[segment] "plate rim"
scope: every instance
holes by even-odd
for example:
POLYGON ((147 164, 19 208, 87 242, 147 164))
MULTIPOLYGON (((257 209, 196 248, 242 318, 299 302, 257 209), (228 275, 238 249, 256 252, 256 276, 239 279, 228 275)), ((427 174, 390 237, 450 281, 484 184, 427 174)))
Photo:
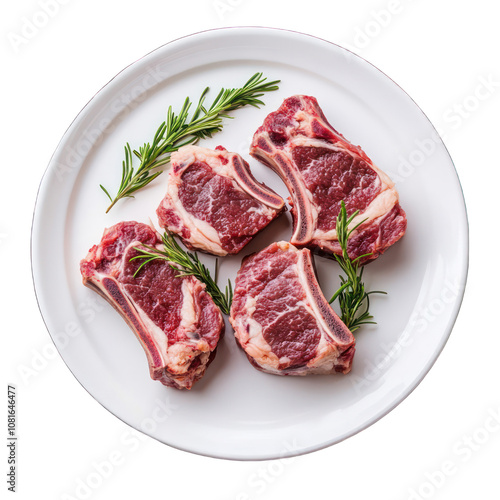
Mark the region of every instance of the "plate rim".
POLYGON ((72 375, 91 397, 105 409, 128 426, 150 438, 175 449, 207 457, 226 460, 248 461, 275 460, 303 455, 324 449, 339 443, 370 427, 397 407, 416 389, 435 364, 449 339, 459 315, 463 301, 468 278, 470 246, 470 236, 467 206, 462 185, 455 164, 441 135, 423 110, 409 94, 394 80, 372 63, 353 51, 336 43, 315 35, 289 29, 257 25, 240 25, 214 28, 202 30, 175 38, 153 49, 124 67, 96 91, 76 115, 65 130, 55 148, 42 175, 36 194, 30 232, 30 264, 33 288, 37 305, 44 324, 51 340, 60 356, 72 375), (41 192, 47 179, 53 160, 60 151, 68 135, 78 123, 85 112, 97 97, 116 79, 134 65, 139 64, 149 56, 179 41, 207 34, 217 35, 226 32, 243 30, 277 32, 301 37, 305 37, 325 43, 347 52, 354 58, 368 64, 371 69, 397 86, 420 112, 437 137, 453 168, 460 191, 464 214, 464 218, 461 222, 464 232, 463 264, 459 284, 459 292, 453 305, 449 322, 443 330, 438 347, 414 379, 392 403, 354 429, 332 439, 328 439, 321 444, 271 455, 261 453, 257 456, 234 453, 234 455, 210 453, 169 443, 149 434, 125 420, 110 409, 87 389, 83 383, 74 373, 59 349, 49 328, 39 298, 41 290, 37 291, 37 286, 33 259, 34 255, 34 236, 38 204, 41 192))

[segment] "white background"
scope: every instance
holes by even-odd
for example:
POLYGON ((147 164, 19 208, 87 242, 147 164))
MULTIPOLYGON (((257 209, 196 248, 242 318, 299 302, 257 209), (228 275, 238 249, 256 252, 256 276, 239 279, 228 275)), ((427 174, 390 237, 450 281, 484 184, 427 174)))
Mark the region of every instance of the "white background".
MULTIPOLYGON (((500 498, 498 471, 500 462, 499 331, 496 317, 498 232, 492 210, 497 203, 500 165, 497 150, 500 108, 499 13, 491 0, 470 2, 401 0, 342 2, 338 0, 281 1, 261 0, 121 1, 27 0, 7 3, 1 18, 1 55, 5 63, 1 85, 3 154, 0 206, 1 297, 3 330, 2 363, 4 389, 9 382, 18 387, 18 499, 120 498, 160 497, 229 500, 319 497, 375 500, 433 498, 441 499, 500 498), (136 438, 127 426, 98 404, 77 382, 54 349, 37 308, 31 278, 29 249, 31 220, 38 185, 52 153, 69 124, 91 97, 122 68, 169 40, 201 30, 236 25, 259 25, 285 28, 312 34, 345 46, 377 66, 405 89, 442 133, 461 180, 468 209, 471 241, 469 277, 463 305, 452 335, 438 361, 418 388, 398 407, 372 427, 331 448, 294 459, 266 462, 235 462, 212 459, 174 450, 149 438, 136 438)), ((7 448, 0 456, 6 473, 7 448)), ((5 478, 0 488, 7 491, 5 478)))

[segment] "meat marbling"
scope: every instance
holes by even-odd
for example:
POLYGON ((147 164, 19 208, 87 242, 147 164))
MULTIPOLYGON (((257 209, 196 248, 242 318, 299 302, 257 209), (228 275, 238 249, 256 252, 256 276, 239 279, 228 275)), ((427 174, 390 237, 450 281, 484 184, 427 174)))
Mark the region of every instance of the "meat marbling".
POLYGON ((362 258, 363 262, 374 259, 403 236, 406 229, 406 216, 399 203, 399 196, 390 178, 371 161, 361 148, 350 143, 328 123, 315 97, 297 95, 286 99, 278 110, 268 115, 263 124, 255 133, 251 147, 250 153, 277 172, 286 184, 290 192, 294 227, 291 243, 298 246, 305 246, 324 254, 341 254, 335 227, 341 201, 345 202, 349 217, 356 209, 360 212, 351 223, 351 227, 360 222, 361 226, 351 235, 348 244, 348 254, 352 258, 371 253, 370 257, 362 258))
POLYGON ((160 226, 180 236, 187 247, 222 256, 238 253, 260 231, 285 210, 285 204, 282 198, 273 191, 255 180, 250 171, 248 163, 238 154, 229 152, 219 145, 215 150, 190 145, 181 148, 172 154, 166 194, 157 210, 160 226))
POLYGON ((177 277, 177 272, 164 260, 155 260, 148 263, 135 275, 143 260, 129 260, 139 253, 133 248, 145 245, 157 247, 162 244, 155 231, 145 224, 134 222, 121 222, 105 230, 101 242, 91 248, 86 258, 81 261, 80 267, 84 284, 104 297, 123 317, 134 332, 146 353, 152 378, 177 389, 188 389, 203 376, 208 365, 214 357, 217 344, 224 331, 223 317, 202 283, 194 277, 177 277))
POLYGON ((320 290, 314 271, 311 253, 308 249, 298 249, 286 242, 276 242, 257 253, 245 258, 236 278, 230 320, 235 332, 235 338, 246 354, 251 363, 258 369, 268 373, 282 375, 328 374, 337 372, 346 373, 350 371, 355 349, 355 340, 352 334, 331 308, 320 290))

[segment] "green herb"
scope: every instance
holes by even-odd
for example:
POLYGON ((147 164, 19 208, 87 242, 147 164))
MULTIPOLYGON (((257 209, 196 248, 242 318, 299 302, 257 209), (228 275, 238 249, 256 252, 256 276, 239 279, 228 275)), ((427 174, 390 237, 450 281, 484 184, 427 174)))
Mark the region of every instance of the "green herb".
POLYGON ((375 324, 373 317, 369 312, 369 295, 376 293, 384 294, 387 292, 379 291, 374 291, 366 292, 362 277, 364 268, 359 265, 361 259, 371 255, 371 253, 359 256, 352 260, 348 257, 347 246, 348 240, 350 236, 364 221, 362 221, 349 230, 349 225, 360 211, 355 211, 348 219, 345 204, 342 200, 341 205, 341 209, 337 218, 336 225, 337 237, 342 250, 342 256, 334 255, 346 277, 340 275, 341 283, 340 287, 330 300, 330 304, 338 298, 341 311, 341 319, 348 328, 353 332, 359 328, 362 324, 375 324))
POLYGON ((184 145, 193 144, 199 140, 210 137, 216 132, 222 130, 223 124, 223 118, 232 118, 224 113, 249 105, 257 107, 264 104, 259 98, 266 92, 277 90, 279 80, 267 82, 261 73, 256 73, 241 88, 233 89, 226 89, 222 88, 210 107, 206 110, 204 103, 209 87, 205 88, 190 119, 188 115, 192 103, 188 96, 177 116, 170 105, 167 114, 167 120, 161 124, 157 130, 151 143, 146 143, 137 150, 132 151, 128 142, 125 147, 125 159, 122 164, 122 179, 116 195, 114 199, 104 187, 99 185, 111 201, 106 213, 122 198, 133 197, 133 193, 147 185, 163 172, 157 169, 170 162, 170 155, 184 145), (135 172, 133 165, 133 156, 137 157, 140 163, 135 172))
POLYGON ((216 275, 215 280, 211 277, 210 272, 200 260, 196 252, 193 254, 182 249, 174 237, 171 233, 165 232, 162 238, 164 250, 160 250, 154 247, 146 245, 142 247, 133 247, 139 254, 129 260, 145 259, 135 272, 134 276, 147 264, 152 261, 159 259, 167 261, 171 267, 179 272, 178 277, 187 276, 193 276, 197 278, 206 285, 206 290, 223 313, 229 314, 233 295, 232 286, 230 279, 223 294, 217 285, 218 263, 218 259, 216 262, 216 275))

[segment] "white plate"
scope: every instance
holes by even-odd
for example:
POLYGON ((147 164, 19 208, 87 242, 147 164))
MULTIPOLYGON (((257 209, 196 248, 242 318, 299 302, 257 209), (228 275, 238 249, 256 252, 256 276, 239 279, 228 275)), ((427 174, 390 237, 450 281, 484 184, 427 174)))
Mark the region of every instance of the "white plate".
MULTIPOLYGON (((371 425, 402 401, 419 383, 435 361, 448 338, 459 309, 466 280, 468 257, 468 228, 462 191, 451 159, 428 119, 402 89, 369 63, 337 45, 299 33, 263 28, 233 28, 200 33, 171 42, 132 64, 107 84, 78 115, 60 142, 41 183, 34 216, 32 236, 32 262, 34 281, 40 308, 51 336, 70 370, 95 399, 126 423, 171 446, 200 454, 230 459, 263 459, 297 455, 336 443, 371 425), (128 140, 134 148, 150 140, 170 104, 178 111, 186 95, 195 100, 206 85, 210 85, 209 103, 220 87, 239 87, 258 70, 270 79, 282 79, 279 91, 264 95, 265 107, 239 109, 223 131, 202 144, 211 148, 219 144, 248 158, 255 176, 285 196, 289 195, 280 180, 269 170, 248 156, 249 139, 268 113, 276 109, 285 97, 301 93, 316 96, 330 123, 355 144, 360 144, 373 161, 393 177, 409 222, 406 236, 364 271, 368 287, 387 291, 389 295, 373 297, 372 310, 378 325, 363 327, 357 334, 357 350, 352 371, 348 376, 280 377, 260 373, 251 366, 236 345, 230 327, 206 376, 189 392, 167 388, 149 378, 146 357, 131 331, 111 307, 82 285, 78 263, 101 237, 103 229, 121 220, 156 221, 155 210, 164 193, 166 174, 132 200, 121 201, 106 215, 107 200, 99 188, 100 182, 114 193, 120 181, 124 145, 128 140)), ((274 240, 290 238, 291 225, 289 213, 257 237, 241 254, 254 252, 274 240)), ((316 258, 320 281, 327 298, 338 288, 338 265, 332 261, 316 258)), ((235 276, 243 255, 224 259, 221 265, 221 283, 235 276)), ((214 258, 203 255, 203 260, 213 267, 214 258)))

